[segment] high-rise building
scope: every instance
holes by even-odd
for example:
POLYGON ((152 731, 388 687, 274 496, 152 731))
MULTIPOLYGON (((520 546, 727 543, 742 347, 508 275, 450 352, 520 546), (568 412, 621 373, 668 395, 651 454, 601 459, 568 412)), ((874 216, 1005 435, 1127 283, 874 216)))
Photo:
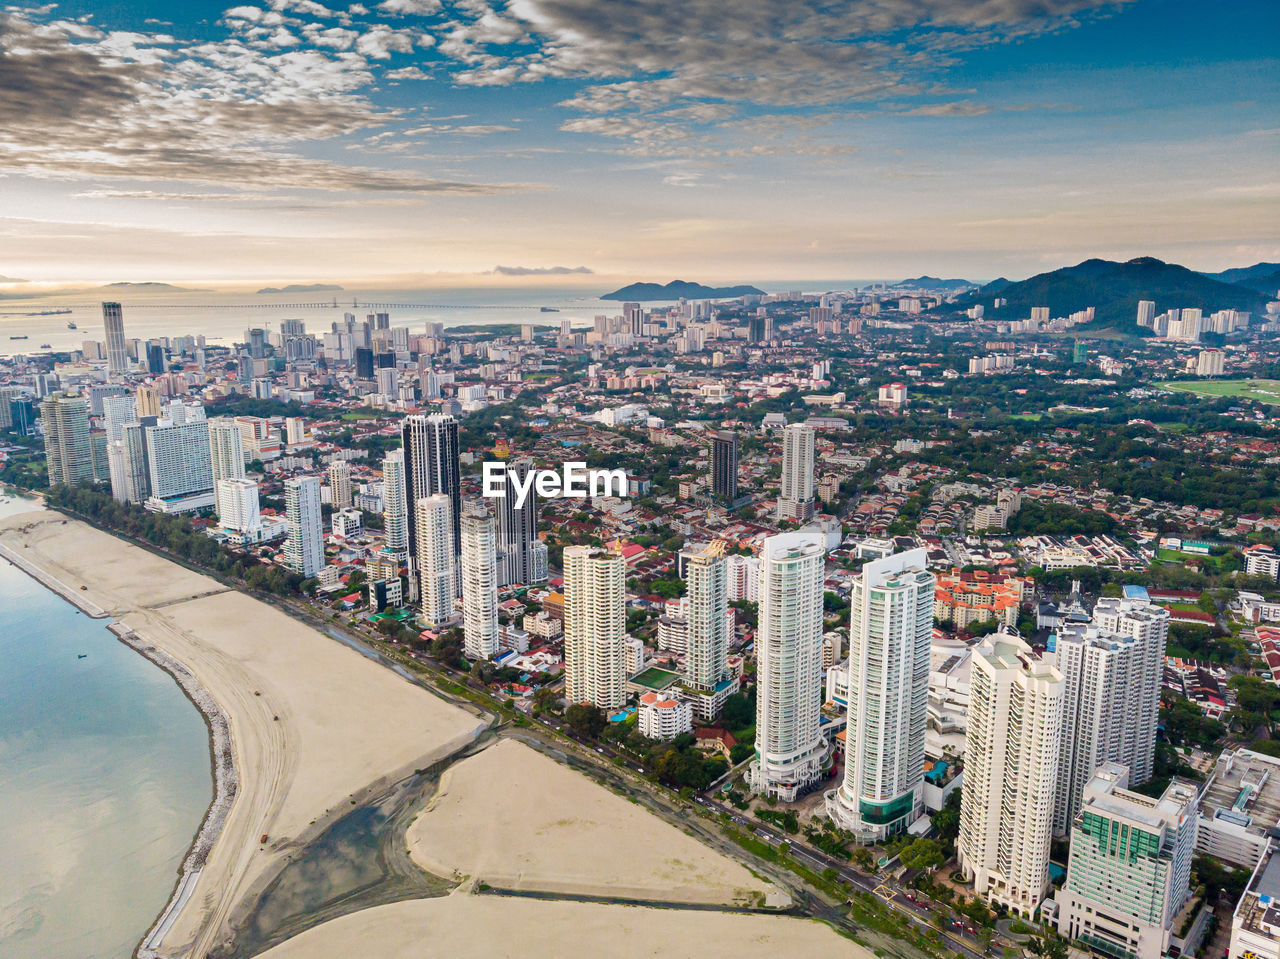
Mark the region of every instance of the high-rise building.
POLYGON ((716 542, 688 556, 685 568, 687 591, 684 604, 687 629, 684 676, 695 712, 702 719, 712 721, 719 713, 725 700, 737 690, 738 684, 727 664, 731 629, 728 613, 728 572, 722 542, 716 542))
POLYGON ((215 495, 215 509, 221 519, 226 509, 220 498, 220 481, 244 479, 245 475, 244 450, 240 425, 235 419, 228 417, 216 417, 208 421, 211 466, 215 495))
MULTIPOLYGON (((1133 959, 1157 959, 1170 954, 1171 938, 1181 933, 1174 925, 1190 894, 1192 860, 1196 843, 1198 809, 1196 784, 1174 779, 1158 799, 1128 790, 1128 770, 1121 764, 1105 763, 1093 774, 1084 789, 1082 808, 1072 823, 1066 882, 1056 894, 1058 931, 1065 937, 1083 944, 1096 954, 1133 959)), ((966 755, 965 792, 969 789, 968 759, 966 755)))
POLYGON ((403 555, 408 550, 410 518, 407 498, 403 450, 392 450, 383 459, 383 510, 385 547, 403 555))
POLYGON ((1198 376, 1206 377, 1223 375, 1224 369, 1224 355, 1222 351, 1214 348, 1201 351, 1198 355, 1196 372, 1198 376))
POLYGON ((136 409, 138 417, 159 417, 161 413, 161 403, 159 391, 153 386, 144 383, 138 387, 135 397, 136 409))
POLYGON ((1024 917, 1033 918, 1049 886, 1049 864, 1061 729, 1062 675, 1041 659, 1020 637, 1002 632, 985 637, 972 656, 971 689, 966 735, 964 784, 957 850, 959 865, 979 896, 1024 917))
POLYGON ((243 534, 255 534, 262 526, 259 505, 259 488, 256 481, 241 477, 221 479, 216 482, 215 495, 219 504, 219 525, 224 529, 243 534))
POLYGON ((1131 784, 1140 785, 1151 779, 1169 615, 1167 610, 1143 600, 1102 598, 1095 607, 1091 624, 1067 623, 1056 634, 1056 666, 1064 677, 1063 738, 1055 812, 1055 833, 1066 834, 1080 807, 1084 786, 1103 763, 1116 762, 1128 767, 1131 784))
POLYGON ((328 476, 330 491, 330 502, 335 510, 346 509, 352 506, 351 464, 345 460, 335 460, 329 465, 328 476))
POLYGON ((458 555, 453 545, 452 499, 443 492, 417 498, 415 502, 415 520, 416 566, 420 584, 419 594, 423 621, 430 628, 439 630, 455 620, 454 602, 456 595, 455 573, 458 555))
POLYGON ((499 556, 502 584, 537 585, 548 581, 547 546, 538 539, 538 499, 531 483, 528 487, 526 498, 520 507, 516 506, 515 478, 525 481, 533 466, 532 459, 522 458, 507 463, 502 497, 497 500, 499 556))
POLYGON ((356 347, 355 352, 355 371, 357 379, 372 380, 374 375, 374 362, 372 349, 365 347, 356 347))
POLYGON ((756 757, 749 767, 748 780, 753 791, 791 802, 822 779, 830 753, 820 727, 821 677, 821 645, 823 629, 823 589, 826 551, 823 537, 814 531, 779 534, 765 539, 760 552, 757 651, 757 708, 756 757))
POLYGON ((323 522, 319 478, 312 476, 288 478, 284 483, 286 514, 288 532, 285 548, 286 561, 291 568, 306 578, 316 577, 325 564, 323 522))
POLYGON ((165 355, 163 347, 158 343, 151 342, 147 344, 146 350, 147 372, 153 375, 158 375, 165 372, 165 355))
POLYGON ((587 703, 609 711, 621 707, 626 701, 625 561, 621 553, 588 546, 567 546, 563 552, 564 582, 564 652, 565 696, 570 704, 587 703))
POLYGON ((710 438, 711 491, 713 496, 731 503, 737 499, 738 467, 738 441, 737 434, 730 431, 711 431, 710 438))
POLYGON ((121 304, 117 302, 103 302, 102 307, 105 327, 108 370, 109 374, 124 374, 128 369, 128 358, 123 326, 123 317, 121 304))
POLYGON ((923 813, 924 753, 935 583, 927 568, 927 551, 915 549, 866 563, 854 585, 851 600, 845 770, 843 785, 827 794, 826 810, 835 823, 856 834, 861 841, 877 841, 908 829, 923 813))
MULTIPOLYGON (((449 414, 413 414, 404 419, 401 430, 407 500, 415 504, 419 499, 439 493, 449 496, 453 512, 453 549, 455 558, 460 550, 461 487, 457 421, 449 414)), ((416 530, 412 525, 409 531, 410 558, 417 557, 416 530)))
POLYGON ((122 439, 123 426, 128 423, 137 421, 138 417, 135 400, 131 394, 106 396, 102 401, 102 413, 108 442, 116 442, 122 439))
POLYGON ((182 513, 213 507, 215 502, 208 422, 204 416, 203 407, 198 404, 171 403, 166 407, 164 416, 145 428, 145 445, 149 478, 149 496, 145 504, 148 510, 170 513, 182 513))
POLYGON ((802 424, 790 424, 783 429, 783 453, 781 487, 776 513, 778 520, 807 521, 813 517, 815 432, 812 427, 802 424))
POLYGON ((91 445, 88 401, 85 397, 63 393, 54 393, 42 402, 40 408, 43 427, 48 480, 50 486, 61 484, 71 486, 93 483, 94 479, 94 466, 91 445))
POLYGON ((496 525, 494 519, 486 509, 472 505, 464 511, 461 527, 462 537, 461 569, 464 642, 464 652, 469 659, 489 659, 500 651, 498 615, 498 570, 496 525))
POLYGON ((150 475, 146 445, 146 428, 156 424, 155 417, 148 417, 123 424, 120 429, 121 439, 108 445, 108 458, 113 498, 121 502, 144 503, 150 494, 150 475))

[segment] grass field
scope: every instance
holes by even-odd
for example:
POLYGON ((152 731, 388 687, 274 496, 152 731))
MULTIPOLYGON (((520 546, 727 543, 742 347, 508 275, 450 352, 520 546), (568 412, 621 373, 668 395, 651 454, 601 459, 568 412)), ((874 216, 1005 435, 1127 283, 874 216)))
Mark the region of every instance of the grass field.
POLYGON ((1188 392, 1202 396, 1240 398, 1253 400, 1264 403, 1280 405, 1280 380, 1258 379, 1241 379, 1237 380, 1194 380, 1156 383, 1157 387, 1188 392))

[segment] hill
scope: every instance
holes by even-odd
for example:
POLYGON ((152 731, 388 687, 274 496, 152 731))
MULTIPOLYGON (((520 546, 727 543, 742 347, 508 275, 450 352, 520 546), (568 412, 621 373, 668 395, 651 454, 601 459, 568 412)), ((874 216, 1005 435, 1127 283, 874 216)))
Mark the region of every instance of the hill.
POLYGON ((1090 259, 1076 265, 1041 274, 992 290, 996 283, 935 309, 937 313, 960 311, 983 302, 990 309, 990 299, 997 292, 1009 302, 994 315, 1012 320, 1028 318, 1032 307, 1048 306, 1052 317, 1062 317, 1091 306, 1096 307, 1095 320, 1085 328, 1114 329, 1128 333, 1144 332, 1135 323, 1138 300, 1155 300, 1157 312, 1173 308, 1200 308, 1207 313, 1227 308, 1261 312, 1266 300, 1254 290, 1212 279, 1187 268, 1146 256, 1125 262, 1090 259))
POLYGON ((634 283, 599 297, 604 300, 613 300, 642 302, 647 301, 675 300, 680 298, 695 299, 730 298, 748 295, 763 295, 764 291, 749 285, 741 285, 729 287, 710 287, 699 283, 676 280, 663 285, 655 283, 634 283))
POLYGON ((1201 273, 1206 277, 1227 283, 1246 286, 1252 289, 1257 289, 1253 282, 1270 277, 1280 272, 1280 263, 1260 262, 1251 266, 1230 269, 1217 273, 1201 273))
POLYGON ((268 287, 257 290, 257 294, 292 293, 332 292, 344 290, 342 286, 334 284, 318 283, 310 284, 290 284, 283 287, 268 287))
POLYGON ((105 291, 128 290, 143 292, 210 292, 204 289, 187 288, 173 285, 168 283, 152 281, 138 282, 119 281, 107 284, 98 289, 105 291))
POLYGON ((890 285, 889 289, 915 289, 952 292, 977 287, 978 284, 959 278, 945 279, 926 275, 915 278, 909 278, 890 285))

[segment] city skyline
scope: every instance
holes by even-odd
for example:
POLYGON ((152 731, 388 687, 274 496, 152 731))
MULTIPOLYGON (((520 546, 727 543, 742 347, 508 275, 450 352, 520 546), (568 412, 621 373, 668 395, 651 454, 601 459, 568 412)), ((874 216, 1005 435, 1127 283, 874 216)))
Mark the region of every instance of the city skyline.
POLYGON ((0 294, 46 284, 157 280, 213 284, 340 281, 409 286, 449 283, 585 283, 619 277, 757 281, 845 276, 897 278, 927 271, 980 279, 1027 275, 1096 255, 1120 260, 1148 254, 1207 270, 1280 257, 1273 224, 1278 210, 1275 53, 1276 7, 1252 1, 1213 17, 1187 0, 1050 0, 1034 4, 796 4, 780 20, 748 3, 726 28, 715 5, 591 5, 559 0, 443 6, 433 0, 387 0, 338 8, 308 0, 180 5, 156 1, 103 12, 84 2, 13 6, 0 13, 0 86, 6 106, 0 294))

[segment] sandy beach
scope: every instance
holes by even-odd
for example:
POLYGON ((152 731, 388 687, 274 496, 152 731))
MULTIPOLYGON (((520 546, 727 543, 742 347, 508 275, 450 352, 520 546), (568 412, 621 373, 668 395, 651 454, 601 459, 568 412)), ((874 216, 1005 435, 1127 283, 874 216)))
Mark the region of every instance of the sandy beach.
POLYGON ((227 718, 235 769, 234 795, 219 834, 201 870, 188 883, 186 905, 149 947, 158 955, 200 957, 225 939, 233 909, 273 873, 282 856, 317 831, 317 823, 350 807, 351 803, 466 743, 480 724, 475 716, 449 705, 354 651, 296 621, 276 609, 88 526, 53 513, 27 513, 0 521, 0 540, 30 563, 81 593, 79 598, 115 617, 137 640, 184 665, 227 718))
POLYGON ((445 876, 460 874, 500 888, 696 903, 761 904, 767 895, 770 905, 786 905, 785 894, 648 811, 518 741, 507 738, 447 769, 436 796, 410 827, 407 838, 412 857, 429 872, 445 876))
POLYGON ((453 959, 560 959, 568 955, 648 957, 678 957, 696 955, 705 959, 740 959, 752 956, 834 955, 872 959, 872 952, 816 921, 797 918, 558 901, 544 901, 487 895, 470 895, 461 890, 445 898, 407 901, 381 906, 330 921, 263 953, 264 959, 347 959, 354 956, 400 959, 438 956, 453 959))

